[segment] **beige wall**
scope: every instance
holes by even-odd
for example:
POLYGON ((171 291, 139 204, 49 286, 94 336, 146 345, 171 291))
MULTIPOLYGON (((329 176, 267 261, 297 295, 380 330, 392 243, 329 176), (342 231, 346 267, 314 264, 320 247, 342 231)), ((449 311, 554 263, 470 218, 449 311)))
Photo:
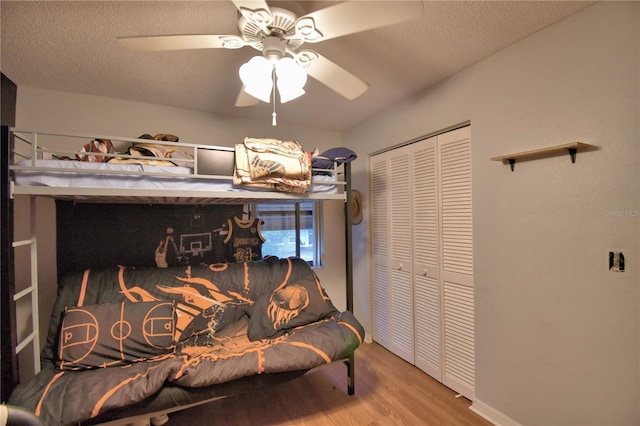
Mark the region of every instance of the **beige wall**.
MULTIPOLYGON (((345 134, 346 144, 364 157, 370 153, 470 119, 472 139, 476 340, 476 408, 502 423, 534 425, 587 425, 640 424, 640 295, 639 291, 640 201, 640 3, 634 2, 602 2, 543 30, 456 75, 441 84, 370 119, 345 134), (568 155, 519 163, 514 172, 490 157, 576 141, 597 145, 597 150, 578 154, 576 164, 571 164, 568 155), (623 250, 627 260, 626 273, 608 272, 608 251, 623 250)), ((370 328, 369 256, 356 256, 355 313, 370 328)), ((355 187, 367 194, 367 160, 355 163, 355 187)), ((368 249, 366 221, 354 228, 356 254, 368 249)))
POLYGON ((279 125, 273 128, 270 116, 261 121, 233 118, 225 116, 119 99, 37 89, 22 86, 18 86, 16 128, 30 130, 89 133, 135 138, 145 133, 153 134, 168 133, 179 136, 182 142, 229 146, 242 141, 247 136, 297 140, 309 151, 315 147, 323 149, 342 144, 342 134, 338 132, 313 129, 302 127, 279 125))

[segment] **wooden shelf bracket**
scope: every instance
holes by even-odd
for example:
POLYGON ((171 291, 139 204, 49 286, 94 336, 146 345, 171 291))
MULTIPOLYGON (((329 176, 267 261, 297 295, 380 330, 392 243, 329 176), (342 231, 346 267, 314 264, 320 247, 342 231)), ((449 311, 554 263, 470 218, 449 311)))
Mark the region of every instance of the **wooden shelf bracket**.
POLYGON ((534 150, 499 156, 491 158, 494 161, 501 161, 506 164, 509 164, 513 173, 515 167, 516 160, 523 160, 546 157, 561 154, 568 151, 572 163, 575 163, 578 150, 590 147, 591 145, 579 142, 570 143, 534 150))

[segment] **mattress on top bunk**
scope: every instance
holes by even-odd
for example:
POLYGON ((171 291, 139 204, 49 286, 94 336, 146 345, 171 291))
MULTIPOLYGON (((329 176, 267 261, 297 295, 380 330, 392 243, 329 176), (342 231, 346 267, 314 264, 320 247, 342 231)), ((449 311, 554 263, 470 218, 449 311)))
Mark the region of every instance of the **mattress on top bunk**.
MULTIPOLYGON (((81 188, 161 189, 168 190, 174 189, 200 191, 238 191, 255 190, 255 188, 234 185, 230 176, 218 178, 208 175, 193 175, 193 169, 189 167, 172 165, 157 165, 137 163, 120 164, 62 160, 36 160, 36 169, 27 169, 33 165, 31 160, 23 160, 15 165, 22 167, 14 170, 15 181, 16 185, 81 188)), ((312 176, 312 183, 308 188, 308 192, 332 194, 338 192, 334 176, 318 174, 312 176)))

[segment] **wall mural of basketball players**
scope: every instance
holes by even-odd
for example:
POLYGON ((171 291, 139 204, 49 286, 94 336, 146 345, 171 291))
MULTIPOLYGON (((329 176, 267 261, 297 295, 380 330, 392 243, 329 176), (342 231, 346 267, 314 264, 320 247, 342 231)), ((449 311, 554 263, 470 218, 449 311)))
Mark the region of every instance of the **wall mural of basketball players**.
POLYGON ((167 268, 169 265, 168 260, 174 262, 179 260, 179 251, 175 241, 174 234, 174 230, 171 226, 166 229, 166 237, 160 241, 154 252, 155 258, 156 266, 160 268, 167 268))
POLYGON ((243 205, 214 205, 202 206, 182 205, 98 204, 76 203, 59 200, 56 204, 57 226, 57 254, 58 272, 60 276, 68 272, 93 268, 103 268, 117 265, 166 268, 171 266, 222 263, 226 261, 225 245, 223 241, 226 236, 227 219, 243 215, 243 205))
POLYGON ((225 249, 225 257, 228 262, 234 262, 255 261, 262 258, 262 245, 265 241, 260 229, 263 222, 260 218, 252 217, 246 219, 242 219, 238 217, 228 218, 226 230, 220 235, 225 235, 223 242, 225 249))

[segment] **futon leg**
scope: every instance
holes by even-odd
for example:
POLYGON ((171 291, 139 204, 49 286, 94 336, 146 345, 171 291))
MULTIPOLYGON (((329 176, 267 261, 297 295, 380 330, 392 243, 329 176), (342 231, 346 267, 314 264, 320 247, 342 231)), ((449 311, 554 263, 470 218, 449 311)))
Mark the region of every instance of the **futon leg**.
POLYGON ((352 353, 347 361, 345 361, 348 371, 348 394, 350 395, 354 395, 355 391, 355 379, 354 358, 355 358, 353 353, 352 353))

